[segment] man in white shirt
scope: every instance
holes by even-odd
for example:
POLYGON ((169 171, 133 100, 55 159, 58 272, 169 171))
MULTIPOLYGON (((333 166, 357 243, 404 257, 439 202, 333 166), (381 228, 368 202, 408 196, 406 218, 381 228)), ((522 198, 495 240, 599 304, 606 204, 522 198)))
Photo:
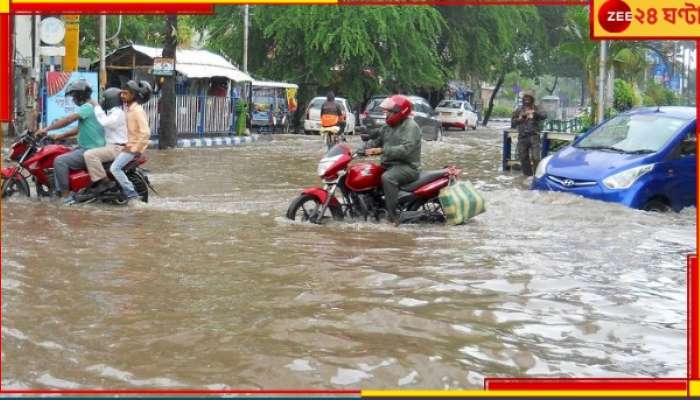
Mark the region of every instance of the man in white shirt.
POLYGON ((115 184, 113 181, 109 180, 103 166, 103 163, 113 161, 122 150, 128 141, 127 134, 127 121, 120 95, 122 90, 115 88, 109 88, 104 91, 104 99, 102 107, 98 104, 94 104, 95 117, 104 128, 106 144, 106 146, 89 150, 84 153, 84 157, 91 180, 93 184, 88 190, 87 195, 96 195, 108 189, 115 184))

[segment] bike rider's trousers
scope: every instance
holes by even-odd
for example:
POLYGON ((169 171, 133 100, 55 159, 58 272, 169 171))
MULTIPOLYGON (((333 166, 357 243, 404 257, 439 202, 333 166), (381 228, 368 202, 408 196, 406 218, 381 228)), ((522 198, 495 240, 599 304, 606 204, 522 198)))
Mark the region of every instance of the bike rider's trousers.
POLYGON ((84 156, 85 149, 77 148, 70 152, 59 156, 54 161, 55 192, 60 193, 70 191, 69 180, 69 174, 70 170, 78 170, 85 169, 86 167, 84 156))
POLYGON ((399 164, 394 164, 396 165, 387 166, 388 168, 382 175, 382 184, 385 197, 385 202, 389 220, 393 222, 397 221, 397 212, 399 187, 406 185, 418 179, 419 171, 407 165, 399 164))

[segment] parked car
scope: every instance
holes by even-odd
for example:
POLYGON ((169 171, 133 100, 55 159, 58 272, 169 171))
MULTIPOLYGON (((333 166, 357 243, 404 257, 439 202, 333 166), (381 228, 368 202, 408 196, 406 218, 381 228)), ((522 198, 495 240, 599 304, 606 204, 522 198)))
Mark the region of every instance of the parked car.
MULTIPOLYGON (((327 97, 315 97, 310 101, 305 113, 304 128, 304 133, 308 134, 320 132, 321 124, 320 120, 321 114, 321 108, 327 97)), ((349 103, 345 98, 336 97, 335 101, 340 104, 347 117, 345 130, 345 134, 354 134, 356 125, 355 118, 349 103)))
POLYGON ((561 191, 580 195, 588 198, 621 203, 630 207, 651 211, 679 210, 687 206, 696 206, 696 109, 689 107, 654 107, 636 109, 619 115, 584 134, 571 144, 552 155, 544 158, 538 165, 532 184, 532 189, 561 191))
POLYGON ((439 113, 438 118, 442 123, 442 127, 454 127, 466 130, 469 128, 476 130, 478 122, 478 116, 471 104, 467 101, 461 100, 442 100, 435 109, 439 113))
MULTIPOLYGON (((428 140, 442 140, 443 133, 442 124, 437 117, 437 112, 432 108, 427 100, 418 96, 406 96, 412 104, 413 108, 412 116, 421 129, 423 139, 428 140)), ((378 105, 388 96, 375 96, 371 98, 360 117, 360 123, 367 128, 368 133, 378 129, 386 124, 385 120, 385 116, 378 105)))

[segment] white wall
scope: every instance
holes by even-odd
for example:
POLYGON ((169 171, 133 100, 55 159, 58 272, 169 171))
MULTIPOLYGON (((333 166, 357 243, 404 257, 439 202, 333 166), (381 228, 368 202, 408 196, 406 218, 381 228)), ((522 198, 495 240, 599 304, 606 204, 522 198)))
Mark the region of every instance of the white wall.
POLYGON ((32 28, 33 20, 32 16, 24 15, 15 15, 14 18, 15 43, 14 43, 16 55, 16 63, 31 66, 32 64, 32 51, 33 47, 32 32, 32 28))

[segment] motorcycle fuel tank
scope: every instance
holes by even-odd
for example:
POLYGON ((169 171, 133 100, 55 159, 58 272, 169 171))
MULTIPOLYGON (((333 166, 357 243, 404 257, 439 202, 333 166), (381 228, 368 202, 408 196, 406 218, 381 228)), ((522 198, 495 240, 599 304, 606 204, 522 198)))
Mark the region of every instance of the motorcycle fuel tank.
POLYGON ((346 186, 353 191, 364 191, 372 189, 381 185, 381 176, 385 169, 379 165, 372 163, 359 163, 353 165, 349 168, 346 180, 346 186))

